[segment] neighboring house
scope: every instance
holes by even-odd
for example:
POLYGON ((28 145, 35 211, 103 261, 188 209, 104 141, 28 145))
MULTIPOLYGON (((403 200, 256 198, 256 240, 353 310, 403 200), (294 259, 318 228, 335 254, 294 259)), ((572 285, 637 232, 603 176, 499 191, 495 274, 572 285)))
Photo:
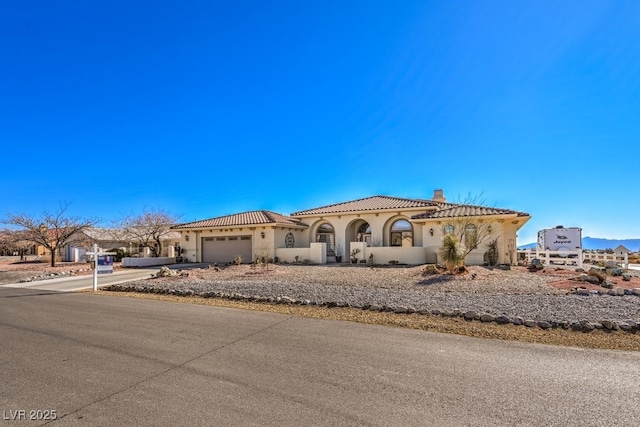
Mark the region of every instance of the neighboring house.
MULTIPOLYGON (((150 250, 135 243, 136 239, 134 237, 128 238, 115 238, 112 230, 103 228, 88 228, 74 235, 72 239, 65 245, 57 249, 56 261, 73 262, 81 262, 86 261, 86 252, 92 251, 94 243, 98 245, 99 250, 106 252, 112 250, 119 249, 135 257, 146 257, 150 256, 150 250)), ((163 240, 163 248, 161 256, 173 257, 178 255, 175 249, 179 246, 180 232, 172 232, 167 234, 163 240)), ((43 256, 50 257, 50 251, 41 245, 37 245, 37 254, 43 256)))
MULTIPOLYGON (((180 245, 183 250, 182 254, 188 262, 229 263, 238 255, 247 263, 262 258, 288 262, 308 260, 313 263, 322 264, 336 261, 337 256, 348 262, 352 250, 358 249, 357 261, 368 260, 372 254, 375 263, 387 263, 391 261, 407 264, 437 263, 444 231, 458 217, 472 217, 491 224, 491 239, 498 239, 498 263, 515 263, 517 231, 530 219, 530 215, 518 211, 461 204, 446 203, 442 190, 436 190, 431 200, 376 196, 296 212, 288 216, 268 211, 251 211, 177 225, 171 228, 181 233, 180 245)), ((482 245, 467 256, 466 264, 482 264, 486 258, 487 246, 482 245)))
POLYGON ((627 255, 631 254, 631 251, 624 246, 622 245, 620 245, 614 249, 614 253, 616 256, 623 257, 626 253, 627 255))

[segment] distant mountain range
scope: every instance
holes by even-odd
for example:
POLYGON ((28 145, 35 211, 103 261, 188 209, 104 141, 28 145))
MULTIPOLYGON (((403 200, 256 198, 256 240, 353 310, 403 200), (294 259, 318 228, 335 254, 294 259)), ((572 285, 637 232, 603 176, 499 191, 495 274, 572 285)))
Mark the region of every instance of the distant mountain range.
MULTIPOLYGON (((588 237, 582 237, 582 248, 587 250, 606 249, 614 249, 618 246, 621 245, 633 252, 637 252, 640 251, 640 239, 611 239, 588 237)), ((519 246, 518 249, 535 249, 537 244, 538 243, 531 243, 519 246)))

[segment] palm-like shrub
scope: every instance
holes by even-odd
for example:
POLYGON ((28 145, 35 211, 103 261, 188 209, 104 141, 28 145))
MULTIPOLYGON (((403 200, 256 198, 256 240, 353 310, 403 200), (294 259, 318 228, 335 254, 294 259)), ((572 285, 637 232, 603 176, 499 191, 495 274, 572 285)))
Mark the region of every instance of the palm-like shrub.
POLYGON ((454 273, 463 263, 464 259, 464 254, 461 252, 458 238, 453 234, 446 234, 443 239, 442 246, 440 249, 440 257, 446 268, 450 273, 454 273))

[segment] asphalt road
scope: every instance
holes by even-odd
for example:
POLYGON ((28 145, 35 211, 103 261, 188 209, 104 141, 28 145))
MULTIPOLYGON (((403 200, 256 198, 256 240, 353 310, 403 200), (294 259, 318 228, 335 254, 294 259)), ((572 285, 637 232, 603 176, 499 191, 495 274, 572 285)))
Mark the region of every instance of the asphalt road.
POLYGON ((11 420, 22 413, 41 417, 54 411, 57 419, 48 425, 62 426, 147 426, 226 426, 249 425, 295 426, 319 425, 530 426, 565 426, 640 425, 640 353, 577 349, 479 339, 346 322, 326 321, 269 313, 99 295, 0 287, 0 422, 9 425, 46 425, 47 421, 11 420))

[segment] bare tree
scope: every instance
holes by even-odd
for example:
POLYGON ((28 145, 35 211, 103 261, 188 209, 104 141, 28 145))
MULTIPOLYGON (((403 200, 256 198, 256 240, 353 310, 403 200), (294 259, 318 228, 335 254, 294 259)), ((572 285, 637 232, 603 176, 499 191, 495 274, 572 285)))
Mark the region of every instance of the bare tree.
POLYGON ((25 259, 26 255, 35 254, 36 249, 34 241, 29 240, 29 236, 27 232, 22 230, 20 231, 11 231, 9 237, 10 247, 13 248, 13 252, 19 254, 21 261, 25 259))
POLYGON ((115 222, 112 232, 114 238, 123 241, 127 241, 143 247, 149 248, 153 257, 158 257, 162 254, 163 246, 163 240, 167 238, 173 233, 170 228, 178 221, 179 217, 161 209, 145 210, 140 215, 132 215, 126 216, 115 222))
POLYGON ((454 209, 455 215, 448 219, 442 228, 443 236, 450 234, 455 235, 460 246, 460 250, 464 260, 472 251, 487 243, 492 236, 493 229, 491 221, 481 216, 474 215, 465 211, 472 209, 486 208, 482 195, 473 197, 475 196, 468 195, 463 201, 456 203, 454 209))
POLYGON ((13 242, 13 232, 8 229, 0 229, 0 255, 6 256, 8 255, 12 255, 17 251, 15 246, 13 242))
POLYGON ((69 204, 60 204, 59 209, 53 214, 45 212, 40 216, 35 216, 27 214, 11 214, 2 222, 19 227, 22 234, 20 238, 21 241, 28 241, 42 246, 50 251, 50 257, 51 266, 55 268, 55 263, 56 253, 68 243, 72 241, 82 231, 96 224, 97 219, 83 219, 76 217, 65 215, 69 204))

